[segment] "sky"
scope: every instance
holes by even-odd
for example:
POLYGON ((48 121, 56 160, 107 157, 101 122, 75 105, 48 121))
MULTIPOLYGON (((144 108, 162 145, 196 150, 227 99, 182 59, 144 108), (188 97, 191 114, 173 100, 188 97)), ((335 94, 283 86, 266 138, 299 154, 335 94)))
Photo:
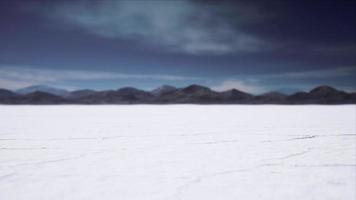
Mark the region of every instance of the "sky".
POLYGON ((201 84, 219 91, 234 88, 256 94, 274 90, 309 90, 318 85, 328 85, 347 91, 356 91, 356 0, 278 0, 270 1, 238 0, 234 1, 186 0, 130 0, 61 0, 1 0, 0 5, 0 87, 14 90, 32 85, 47 85, 73 90, 89 88, 98 90, 115 89, 128 86, 149 90, 164 84, 182 87, 192 84, 201 84))

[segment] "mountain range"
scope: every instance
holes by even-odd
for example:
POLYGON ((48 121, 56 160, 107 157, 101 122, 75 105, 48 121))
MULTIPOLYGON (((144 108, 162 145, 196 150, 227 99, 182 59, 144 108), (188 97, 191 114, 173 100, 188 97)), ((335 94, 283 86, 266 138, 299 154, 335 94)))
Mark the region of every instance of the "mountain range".
POLYGON ((68 91, 63 89, 46 86, 44 85, 32 86, 14 91, 4 89, 0 89, 0 104, 36 104, 40 105, 45 104, 356 104, 356 93, 348 93, 344 91, 338 90, 329 86, 320 86, 315 88, 308 92, 298 92, 291 94, 286 94, 276 91, 274 91, 259 95, 254 95, 235 89, 219 92, 213 90, 204 86, 194 84, 183 88, 178 88, 168 85, 164 85, 151 91, 146 91, 131 87, 126 87, 115 90, 96 91, 87 89, 87 90, 68 91))

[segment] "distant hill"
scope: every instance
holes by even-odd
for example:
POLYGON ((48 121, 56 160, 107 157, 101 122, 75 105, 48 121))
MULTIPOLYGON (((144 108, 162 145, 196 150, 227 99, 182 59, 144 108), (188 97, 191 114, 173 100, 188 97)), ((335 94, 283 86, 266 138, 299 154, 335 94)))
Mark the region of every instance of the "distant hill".
POLYGON ((70 92, 68 92, 70 93, 66 95, 67 98, 72 99, 82 98, 96 93, 96 91, 94 90, 84 89, 86 90, 77 90, 70 92))
POLYGON ((59 96, 63 96, 63 97, 68 95, 69 93, 69 91, 62 89, 48 86, 44 85, 34 85, 36 86, 31 86, 16 90, 15 92, 19 94, 29 94, 35 92, 43 92, 59 96))
POLYGON ((241 91, 237 89, 233 89, 221 92, 214 91, 207 87, 195 84, 181 88, 176 88, 172 86, 164 85, 151 91, 146 91, 131 87, 126 87, 115 90, 98 91, 90 90, 79 90, 70 92, 66 90, 44 86, 33 86, 16 91, 16 93, 5 89, 0 89, 0 104, 91 104, 189 104, 187 103, 196 104, 356 104, 356 93, 348 93, 344 91, 338 90, 329 86, 320 86, 313 89, 308 92, 297 92, 290 95, 275 91, 259 95, 254 95, 241 91))
POLYGON ((156 96, 159 96, 160 95, 169 93, 174 92, 178 89, 177 88, 169 85, 163 85, 151 91, 151 95, 152 94, 156 96))
POLYGON ((116 90, 112 90, 95 92, 84 96, 79 97, 74 99, 77 103, 92 104, 130 104, 147 103, 151 103, 154 96, 154 95, 149 92, 148 92, 131 87, 126 87, 116 90))
POLYGON ((210 88, 198 85, 191 85, 189 86, 184 88, 180 88, 171 92, 167 93, 165 93, 155 98, 156 102, 163 103, 204 103, 202 104, 209 103, 217 103, 221 102, 221 97, 218 92, 212 91, 210 88))
POLYGON ((9 97, 17 95, 15 94, 17 93, 12 92, 12 91, 0 88, 0 97, 9 97))
POLYGON ((342 91, 336 89, 329 86, 320 86, 315 88, 308 92, 298 92, 289 96, 287 99, 289 103, 294 104, 341 104, 356 103, 355 93, 349 93, 342 91))
POLYGON ((7 104, 11 103, 11 101, 12 103, 14 98, 17 94, 9 90, 0 88, 0 103, 7 104))
POLYGON ((232 103, 249 104, 247 103, 253 102, 254 98, 255 97, 251 94, 244 92, 241 91, 236 89, 233 89, 219 93, 221 94, 223 98, 223 102, 232 103))
MULTIPOLYGON (((36 91, 36 92, 31 93, 23 95, 17 95, 7 99, 7 100, 8 101, 3 103, 10 104, 29 104, 38 105, 57 104, 63 104, 72 103, 72 102, 62 97, 47 93, 43 92, 36 91)), ((4 99, 0 98, 0 102, 2 102, 2 100, 4 99)))
POLYGON ((280 88, 275 90, 275 92, 281 93, 289 95, 299 92, 303 92, 303 90, 299 88, 295 88, 291 87, 287 88, 289 87, 283 87, 285 88, 280 88))
POLYGON ((287 100, 288 95, 285 94, 280 92, 273 91, 261 95, 255 96, 254 101, 255 99, 255 103, 264 104, 284 104, 288 103, 287 100))

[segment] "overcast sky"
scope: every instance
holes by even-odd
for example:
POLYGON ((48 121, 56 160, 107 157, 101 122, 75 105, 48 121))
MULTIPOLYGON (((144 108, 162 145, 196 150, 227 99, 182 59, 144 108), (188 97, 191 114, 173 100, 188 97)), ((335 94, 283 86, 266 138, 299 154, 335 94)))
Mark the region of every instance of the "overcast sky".
POLYGON ((42 0, 1 0, 0 5, 0 88, 15 89, 31 85, 43 84, 71 89, 114 89, 127 86, 149 89, 165 84, 181 87, 194 83, 208 86, 218 90, 234 88, 253 93, 260 93, 271 90, 288 89, 297 89, 308 90, 317 85, 328 85, 350 91, 356 91, 356 0, 315 0, 233 1, 173 0, 159 1, 135 0, 131 1, 89 0, 48 1, 42 0))

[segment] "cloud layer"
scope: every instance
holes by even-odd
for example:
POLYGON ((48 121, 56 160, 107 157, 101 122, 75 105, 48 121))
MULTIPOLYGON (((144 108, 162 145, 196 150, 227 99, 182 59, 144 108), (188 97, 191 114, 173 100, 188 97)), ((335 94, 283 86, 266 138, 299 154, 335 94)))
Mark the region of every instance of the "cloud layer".
POLYGON ((46 14, 57 20, 100 36, 108 38, 117 38, 137 40, 142 44, 146 45, 162 47, 169 51, 180 52, 191 54, 223 54, 233 52, 246 52, 257 51, 263 46, 263 42, 257 38, 250 35, 239 30, 231 24, 231 21, 239 21, 254 20, 259 17, 249 8, 243 5, 232 10, 223 8, 219 5, 212 6, 208 4, 204 5, 194 2, 185 0, 173 1, 95 1, 87 1, 72 1, 65 3, 51 5, 50 9, 46 9, 46 14), (221 14, 229 14, 229 12, 239 12, 238 19, 232 19, 221 14))
POLYGON ((351 66, 349 67, 341 67, 329 69, 314 70, 302 71, 292 72, 288 72, 272 74, 261 75, 262 77, 267 78, 271 78, 292 79, 308 79, 312 78, 323 79, 333 78, 342 77, 347 77, 356 74, 356 66, 351 66))

